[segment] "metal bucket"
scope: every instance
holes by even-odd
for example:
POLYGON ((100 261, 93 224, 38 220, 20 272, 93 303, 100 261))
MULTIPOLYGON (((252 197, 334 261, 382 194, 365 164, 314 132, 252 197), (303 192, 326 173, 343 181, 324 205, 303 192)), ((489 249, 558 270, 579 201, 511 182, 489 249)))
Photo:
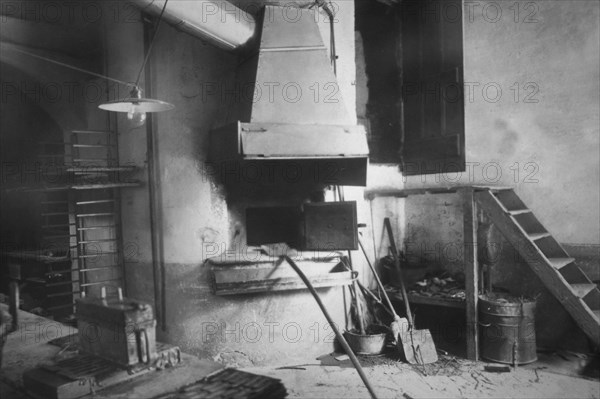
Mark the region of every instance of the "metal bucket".
POLYGON ((368 335, 362 335, 355 330, 344 332, 344 337, 352 350, 357 355, 377 355, 382 353, 385 348, 386 340, 389 330, 386 326, 372 325, 367 330, 368 335))
POLYGON ((491 295, 489 296, 480 296, 479 303, 479 321, 481 328, 481 350, 483 358, 495 362, 513 364, 525 364, 537 361, 535 331, 535 300, 524 300, 504 295, 491 295))

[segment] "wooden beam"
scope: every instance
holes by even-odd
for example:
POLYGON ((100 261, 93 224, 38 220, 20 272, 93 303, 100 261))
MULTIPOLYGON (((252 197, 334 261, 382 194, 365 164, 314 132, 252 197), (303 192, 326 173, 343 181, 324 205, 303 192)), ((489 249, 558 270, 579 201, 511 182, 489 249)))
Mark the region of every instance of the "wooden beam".
POLYGON ((476 206, 474 200, 474 189, 471 187, 466 187, 461 189, 463 208, 464 238, 464 261, 465 283, 466 305, 466 327, 467 349, 467 358, 471 360, 479 360, 478 313, 478 297, 479 277, 477 253, 477 217, 476 206))
POLYGON ((413 195, 438 194, 443 194, 454 193, 466 189, 472 189, 475 191, 489 190, 495 192, 512 189, 511 188, 502 186, 464 186, 459 185, 455 186, 445 186, 423 187, 399 189, 375 189, 365 190, 364 197, 370 201, 376 197, 391 197, 404 198, 413 195))

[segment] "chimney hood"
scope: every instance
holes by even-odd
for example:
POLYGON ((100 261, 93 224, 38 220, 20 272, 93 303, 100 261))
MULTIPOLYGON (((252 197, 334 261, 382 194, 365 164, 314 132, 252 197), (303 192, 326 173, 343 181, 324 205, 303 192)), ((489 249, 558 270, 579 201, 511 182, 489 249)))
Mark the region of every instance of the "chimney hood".
POLYGON ((332 70, 328 49, 324 45, 316 20, 320 15, 312 10, 297 8, 292 14, 288 8, 266 5, 263 14, 259 50, 238 66, 235 89, 237 106, 228 111, 233 115, 229 123, 211 132, 211 161, 216 168, 231 169, 231 162, 243 166, 268 163, 285 167, 291 162, 299 165, 317 184, 366 186, 366 173, 368 161, 368 148, 366 134, 363 126, 353 124, 342 100, 336 78, 332 70))

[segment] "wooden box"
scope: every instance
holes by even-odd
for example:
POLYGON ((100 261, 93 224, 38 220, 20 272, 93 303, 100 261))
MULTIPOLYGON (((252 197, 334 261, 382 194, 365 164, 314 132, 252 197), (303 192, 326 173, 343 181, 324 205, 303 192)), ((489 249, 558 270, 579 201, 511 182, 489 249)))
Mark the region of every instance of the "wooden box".
POLYGON ((114 362, 123 366, 128 366, 140 363, 148 363, 156 357, 155 321, 152 308, 149 304, 129 299, 120 300, 116 299, 82 298, 77 301, 76 310, 78 325, 80 347, 82 351, 114 362))

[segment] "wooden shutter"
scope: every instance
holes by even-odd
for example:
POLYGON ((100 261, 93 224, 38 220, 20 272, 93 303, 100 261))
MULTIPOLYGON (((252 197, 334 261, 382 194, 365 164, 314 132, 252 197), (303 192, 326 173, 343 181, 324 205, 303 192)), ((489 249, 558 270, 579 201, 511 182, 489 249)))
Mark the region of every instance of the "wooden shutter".
POLYGON ((463 38, 462 33, 462 2, 458 0, 435 1, 405 0, 401 7, 402 39, 402 90, 403 120, 401 158, 401 167, 404 175, 414 175, 461 171, 465 171, 464 142, 463 38))

